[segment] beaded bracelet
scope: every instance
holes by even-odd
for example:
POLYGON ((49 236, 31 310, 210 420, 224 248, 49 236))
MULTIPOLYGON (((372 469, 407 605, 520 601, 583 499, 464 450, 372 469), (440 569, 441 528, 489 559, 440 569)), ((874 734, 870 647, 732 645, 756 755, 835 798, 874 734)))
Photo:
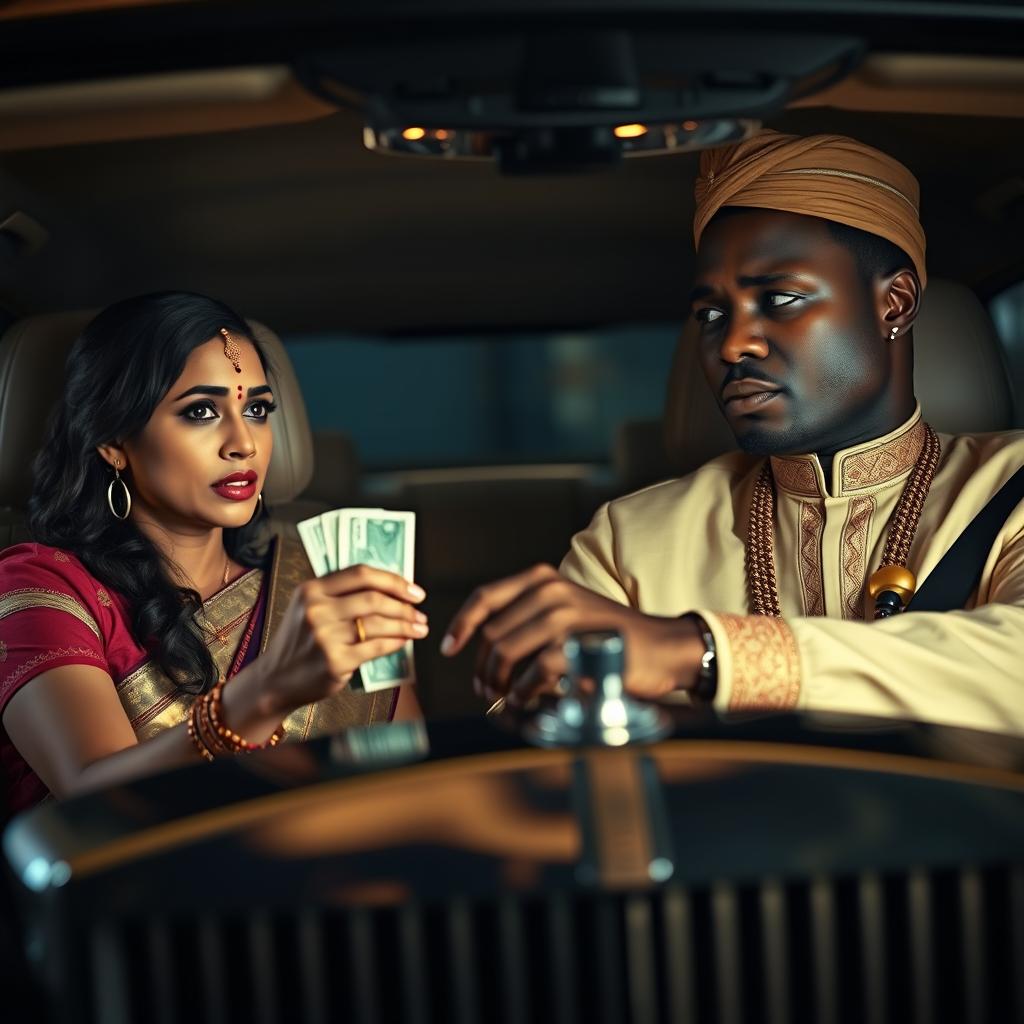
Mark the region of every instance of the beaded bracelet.
POLYGON ((189 738, 203 759, 210 762, 215 759, 213 751, 208 747, 200 731, 199 714, 202 698, 198 698, 192 705, 189 716, 187 730, 189 738))
POLYGON ((269 748, 278 745, 283 737, 283 726, 277 728, 264 744, 251 743, 232 730, 222 720, 222 692, 225 680, 222 676, 212 690, 198 698, 192 705, 188 726, 188 735, 204 760, 213 761, 218 754, 233 754, 269 748))
POLYGON ((223 677, 215 686, 209 695, 207 710, 210 724, 218 738, 226 744, 232 752, 249 752, 276 746, 283 737, 283 730, 279 726, 264 744, 251 743, 232 730, 224 724, 221 716, 222 706, 222 691, 224 683, 223 677))

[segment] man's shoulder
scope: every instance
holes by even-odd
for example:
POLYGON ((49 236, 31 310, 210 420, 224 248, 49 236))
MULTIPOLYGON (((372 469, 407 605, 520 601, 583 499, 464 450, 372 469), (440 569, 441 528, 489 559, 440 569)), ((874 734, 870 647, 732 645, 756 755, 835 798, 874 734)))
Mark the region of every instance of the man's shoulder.
POLYGON ((1024 430, 951 435, 939 434, 943 455, 943 466, 958 474, 984 473, 996 477, 1007 477, 1024 465, 1024 430))
POLYGON ((689 474, 650 485, 642 489, 609 501, 609 514, 612 518, 652 514, 659 515, 667 509, 685 505, 705 506, 718 502, 750 478, 763 461, 762 457, 735 450, 715 458, 689 474))

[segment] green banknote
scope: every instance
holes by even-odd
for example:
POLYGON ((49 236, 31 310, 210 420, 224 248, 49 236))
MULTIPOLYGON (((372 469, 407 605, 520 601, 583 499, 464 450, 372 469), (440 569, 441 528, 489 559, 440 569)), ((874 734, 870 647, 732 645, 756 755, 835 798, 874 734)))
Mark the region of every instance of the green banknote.
MULTIPOLYGON (((298 532, 315 573, 319 576, 355 565, 363 564, 390 571, 413 581, 415 544, 415 513, 367 508, 351 508, 331 511, 298 524, 298 532)), ((352 687, 370 692, 416 681, 411 639, 397 652, 365 663, 353 680, 352 687)))
MULTIPOLYGON (((397 512, 380 509, 343 509, 337 520, 337 544, 339 568, 360 564, 364 564, 389 571, 413 581, 415 543, 415 514, 408 512, 397 512)), ((415 681, 412 641, 408 641, 398 652, 366 662, 360 670, 363 689, 370 692, 415 681)))

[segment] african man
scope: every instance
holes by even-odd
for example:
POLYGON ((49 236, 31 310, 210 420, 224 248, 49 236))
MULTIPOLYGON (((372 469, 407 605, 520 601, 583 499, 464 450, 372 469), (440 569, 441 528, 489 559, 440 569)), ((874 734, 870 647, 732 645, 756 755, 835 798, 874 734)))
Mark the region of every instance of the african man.
POLYGON ((1010 512, 979 569, 980 581, 964 607, 948 611, 899 613, 965 528, 1024 463, 1024 433, 949 436, 935 433, 923 418, 913 390, 912 330, 926 282, 924 233, 918 217, 918 183, 895 159, 851 139, 830 135, 802 138, 765 131, 742 143, 702 154, 695 221, 697 261, 692 303, 701 365, 742 450, 715 459, 691 474, 609 502, 574 540, 559 572, 544 565, 477 590, 453 621, 441 650, 454 655, 480 630, 476 687, 486 696, 520 704, 533 691, 553 687, 565 668, 561 645, 568 632, 614 627, 627 638, 627 689, 635 695, 661 700, 681 691, 721 709, 822 710, 933 721, 991 730, 1024 731, 1024 501, 1010 512))

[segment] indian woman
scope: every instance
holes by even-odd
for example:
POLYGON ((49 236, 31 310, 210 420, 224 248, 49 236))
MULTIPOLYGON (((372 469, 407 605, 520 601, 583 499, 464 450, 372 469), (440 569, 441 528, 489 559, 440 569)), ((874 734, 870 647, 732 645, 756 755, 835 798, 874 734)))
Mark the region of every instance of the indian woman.
POLYGON ((428 634, 421 587, 389 572, 359 565, 316 579, 300 546, 286 535, 274 535, 262 494, 273 446, 270 422, 278 401, 268 378, 268 360, 244 319, 218 301, 195 293, 165 292, 121 301, 100 313, 76 340, 68 357, 64 390, 35 463, 28 522, 31 541, 0 550, 0 776, 7 813, 27 808, 50 795, 60 798, 161 770, 361 725, 420 715, 409 686, 367 695, 348 686, 360 665, 428 634))

